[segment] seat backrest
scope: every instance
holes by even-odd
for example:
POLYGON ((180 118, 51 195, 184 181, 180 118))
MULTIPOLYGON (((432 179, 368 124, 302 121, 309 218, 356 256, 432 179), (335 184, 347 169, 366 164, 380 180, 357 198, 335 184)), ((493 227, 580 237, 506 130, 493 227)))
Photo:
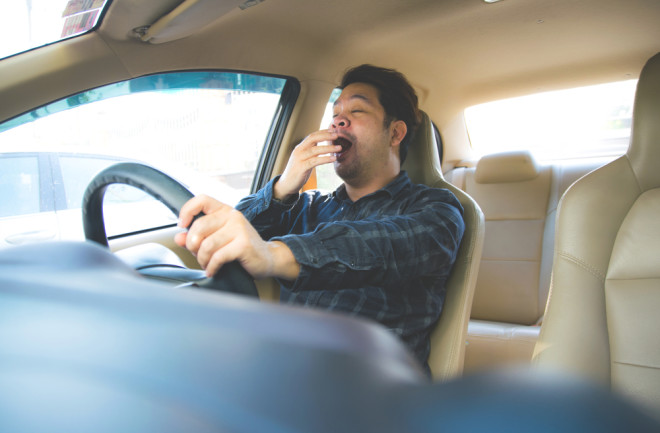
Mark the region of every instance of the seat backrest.
POLYGON ((604 164, 605 159, 595 159, 574 161, 570 160, 539 164, 528 150, 497 153, 483 156, 474 167, 458 167, 445 174, 446 179, 465 191, 479 204, 485 216, 486 232, 483 255, 476 287, 471 315, 472 319, 522 325, 534 325, 543 316, 549 287, 554 241, 554 221, 559 198, 570 184, 585 174, 604 164))
POLYGON ((476 200, 484 213, 486 228, 482 259, 477 280, 468 332, 464 369, 469 372, 529 363, 539 332, 538 324, 544 314, 550 282, 554 237, 554 221, 559 198, 571 183, 604 163, 603 159, 568 160, 538 163, 528 150, 496 153, 484 156, 474 165, 457 167, 444 174, 446 179, 465 191, 476 200))
POLYGON ((475 170, 466 174, 465 189, 480 205, 484 213, 486 222, 486 236, 481 266, 471 315, 473 319, 529 325, 534 324, 542 314, 546 300, 539 285, 544 233, 551 179, 551 169, 547 166, 541 167, 527 151, 517 151, 484 156, 479 160, 475 170))
POLYGON ((556 224, 556 238, 551 288, 546 314, 534 355, 534 362, 538 367, 561 369, 593 379, 635 399, 660 414, 660 341, 657 336, 660 326, 660 237, 660 54, 648 60, 640 76, 635 99, 630 147, 625 155, 583 177, 569 188, 560 201, 556 224))
POLYGON ((431 336, 431 350, 428 362, 435 380, 446 380, 462 374, 468 321, 482 252, 485 227, 483 214, 475 201, 468 195, 445 180, 442 175, 436 138, 430 119, 426 113, 422 113, 422 121, 411 145, 402 169, 407 171, 412 182, 451 190, 460 201, 464 209, 465 231, 451 275, 447 283, 447 290, 442 312, 437 325, 431 336))

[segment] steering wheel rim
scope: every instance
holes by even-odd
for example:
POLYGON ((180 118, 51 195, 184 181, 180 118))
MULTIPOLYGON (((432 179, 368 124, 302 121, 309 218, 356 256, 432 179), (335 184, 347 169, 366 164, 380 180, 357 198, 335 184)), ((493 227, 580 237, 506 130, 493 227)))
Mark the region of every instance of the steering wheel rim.
MULTIPOLYGON (((103 214, 103 198, 108 186, 114 184, 126 184, 140 189, 158 200, 175 214, 179 215, 180 210, 187 201, 194 196, 186 187, 168 175, 152 167, 143 164, 131 162, 122 162, 111 166, 98 173, 88 184, 83 197, 82 212, 83 226, 86 239, 107 247, 108 243, 103 214)), ((213 277, 199 282, 192 283, 192 285, 204 288, 253 296, 258 298, 258 292, 253 279, 237 261, 225 264, 213 277)))

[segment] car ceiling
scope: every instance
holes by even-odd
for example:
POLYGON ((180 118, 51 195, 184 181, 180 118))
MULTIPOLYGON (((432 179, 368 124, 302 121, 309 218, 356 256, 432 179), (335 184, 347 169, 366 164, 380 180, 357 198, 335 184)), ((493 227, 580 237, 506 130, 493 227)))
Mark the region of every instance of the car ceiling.
MULTIPOLYGON (((246 0, 186 0, 203 11, 202 18, 183 14, 183 38, 163 43, 143 42, 134 29, 150 25, 179 5, 182 0, 113 0, 98 31, 76 43, 88 45, 87 51, 97 58, 76 66, 83 71, 77 78, 89 82, 88 87, 154 72, 174 69, 213 68, 255 71, 294 76, 304 83, 322 83, 324 91, 333 86, 347 67, 362 63, 371 63, 398 69, 408 76, 420 94, 421 104, 442 130, 460 117, 465 107, 495 99, 575 86, 636 78, 646 60, 660 50, 660 3, 656 0, 505 0, 492 4, 477 0, 380 0, 366 1, 344 0, 268 0, 243 10, 235 6, 246 0)), ((25 78, 8 77, 0 70, 0 86, 25 78)), ((72 81, 69 73, 58 86, 64 91, 72 81)), ((19 97, 19 85, 5 96, 19 97)), ((0 119, 11 113, 0 112, 0 119)))
MULTIPOLYGON (((235 8, 205 28, 203 33, 212 40, 217 52, 229 50, 228 67, 239 69, 254 69, 296 76, 302 79, 335 81, 340 73, 350 65, 367 62, 395 67, 406 73, 421 90, 445 99, 454 96, 467 105, 511 94, 521 94, 586 82, 620 80, 636 76, 646 60, 660 49, 660 2, 653 0, 506 0, 489 5, 480 0, 389 0, 367 1, 344 0, 322 1, 296 0, 267 0, 246 10, 235 8)), ((103 32, 113 39, 130 39, 133 28, 149 24, 178 4, 179 0, 115 0, 104 22, 103 32)))

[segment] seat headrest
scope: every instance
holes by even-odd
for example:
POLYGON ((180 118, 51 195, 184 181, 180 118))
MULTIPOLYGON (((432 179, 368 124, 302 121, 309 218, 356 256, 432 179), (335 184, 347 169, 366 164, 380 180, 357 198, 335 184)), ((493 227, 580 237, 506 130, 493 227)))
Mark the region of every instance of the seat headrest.
POLYGON ((631 141, 627 154, 638 182, 643 191, 660 186, 660 144, 660 52, 648 60, 641 73, 638 81, 633 111, 633 120, 631 132, 631 141))
POLYGON ((531 180, 537 177, 539 173, 539 167, 529 151, 513 151, 509 152, 487 155, 481 158, 478 162, 475 171, 475 178, 476 182, 481 184, 500 183, 517 182, 531 180))
POLYGON ((428 115, 424 112, 420 110, 421 118, 420 124, 409 146, 408 154, 402 166, 402 170, 406 170, 412 182, 425 185, 434 186, 443 179, 437 143, 432 123, 428 115))

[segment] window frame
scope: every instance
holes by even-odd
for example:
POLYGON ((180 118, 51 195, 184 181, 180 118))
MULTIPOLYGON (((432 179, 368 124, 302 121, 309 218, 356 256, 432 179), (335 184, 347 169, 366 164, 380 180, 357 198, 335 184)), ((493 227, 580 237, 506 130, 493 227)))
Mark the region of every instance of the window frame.
POLYGON ((268 182, 272 176, 276 159, 280 151, 284 136, 300 93, 301 87, 300 83, 296 78, 288 77, 281 94, 279 103, 265 141, 263 149, 257 165, 257 169, 253 178, 251 189, 251 194, 264 187, 268 182))

